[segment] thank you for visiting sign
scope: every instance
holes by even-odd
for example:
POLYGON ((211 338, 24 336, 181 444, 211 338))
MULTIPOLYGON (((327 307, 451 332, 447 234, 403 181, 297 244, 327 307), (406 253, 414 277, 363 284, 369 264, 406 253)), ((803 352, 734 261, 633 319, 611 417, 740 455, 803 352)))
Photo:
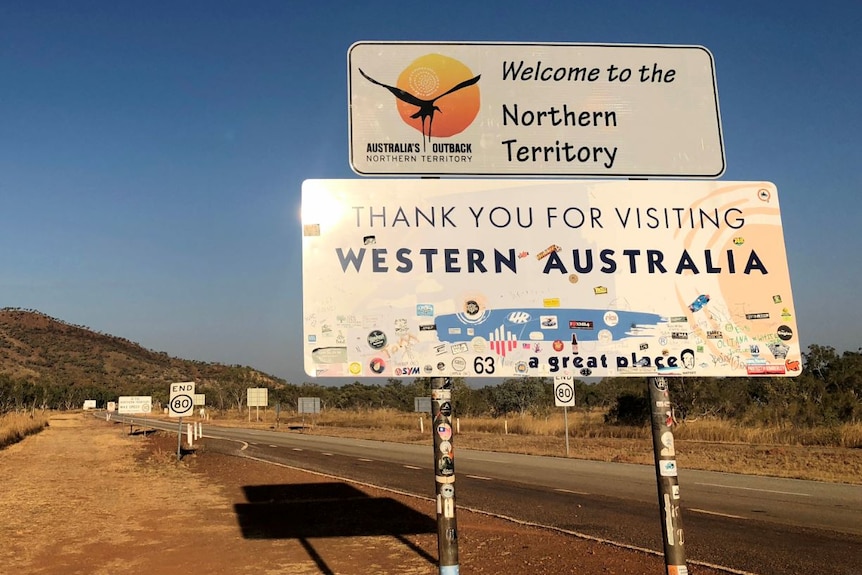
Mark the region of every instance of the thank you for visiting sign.
POLYGON ((710 51, 700 46, 608 44, 358 42, 348 50, 350 165, 360 175, 482 175, 719 177, 724 171, 725 163, 713 59, 710 51))
POLYGON ((572 375, 576 377, 682 375, 715 376, 798 375, 800 351, 776 187, 768 182, 697 181, 364 179, 360 180, 306 180, 302 188, 304 366, 308 375, 328 377, 361 376, 386 378, 400 375, 495 377, 572 375))

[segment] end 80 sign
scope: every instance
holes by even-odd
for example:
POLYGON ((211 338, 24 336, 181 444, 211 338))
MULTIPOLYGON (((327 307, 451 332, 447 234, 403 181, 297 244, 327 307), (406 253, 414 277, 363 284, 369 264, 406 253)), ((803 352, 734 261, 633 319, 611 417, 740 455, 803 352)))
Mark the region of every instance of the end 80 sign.
POLYGON ((554 392, 555 406, 560 407, 575 407, 575 385, 573 376, 554 376, 554 392))
POLYGON ((193 414, 195 390, 195 382, 181 382, 179 383, 172 383, 170 387, 169 412, 169 417, 183 417, 193 414))

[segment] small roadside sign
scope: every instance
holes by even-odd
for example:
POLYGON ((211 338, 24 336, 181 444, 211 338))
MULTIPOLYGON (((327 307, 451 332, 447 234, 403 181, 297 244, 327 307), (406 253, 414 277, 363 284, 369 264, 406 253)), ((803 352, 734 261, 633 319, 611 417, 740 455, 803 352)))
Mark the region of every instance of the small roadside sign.
POLYGON ((554 394, 555 406, 560 407, 575 407, 574 379, 573 376, 562 375, 564 376, 554 376, 554 394))
POLYGON ((425 413, 432 413, 431 397, 414 397, 414 412, 425 413))
POLYGON ((192 415, 194 406, 195 382, 180 382, 170 384, 169 413, 169 417, 182 417, 192 415))
POLYGON ((138 414, 151 413, 152 409, 152 396, 119 396, 117 403, 117 410, 119 414, 138 414))
POLYGON ((299 397, 297 403, 298 413, 307 413, 314 414, 320 412, 320 397, 299 397))
POLYGON ((247 407, 268 407, 268 388, 247 388, 247 407))

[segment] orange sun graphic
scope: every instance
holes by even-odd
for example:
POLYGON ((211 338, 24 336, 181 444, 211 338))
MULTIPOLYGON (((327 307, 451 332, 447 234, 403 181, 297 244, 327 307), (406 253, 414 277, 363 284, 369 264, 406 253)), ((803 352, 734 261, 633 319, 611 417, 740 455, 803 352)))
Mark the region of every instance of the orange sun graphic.
POLYGON ((424 132, 423 125, 424 116, 417 116, 417 106, 399 99, 396 102, 399 113, 404 122, 429 137, 448 137, 462 132, 473 122, 478 113, 480 105, 480 92, 477 81, 471 84, 453 91, 457 86, 474 78, 472 71, 460 61, 438 54, 428 54, 415 60, 403 70, 397 81, 397 88, 425 101, 433 101, 438 110, 429 121, 425 121, 424 132))
POLYGON ((470 69, 458 60, 438 54, 428 54, 415 60, 401 72, 396 86, 388 85, 368 75, 360 68, 359 73, 370 82, 387 90, 395 97, 398 112, 404 122, 422 133, 424 142, 432 137, 448 137, 459 133, 466 129, 476 118, 480 105, 480 95, 478 85, 481 75, 473 75, 470 69))

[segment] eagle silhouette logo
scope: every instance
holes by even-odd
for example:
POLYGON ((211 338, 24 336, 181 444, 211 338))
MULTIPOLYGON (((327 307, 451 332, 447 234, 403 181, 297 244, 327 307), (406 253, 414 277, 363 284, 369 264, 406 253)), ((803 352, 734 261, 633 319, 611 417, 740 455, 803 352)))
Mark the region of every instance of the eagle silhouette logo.
POLYGON ((479 110, 479 91, 477 85, 482 75, 474 75, 462 62, 437 54, 429 54, 414 61, 401 74, 395 86, 386 84, 372 77, 360 68, 359 72, 368 81, 389 91, 395 98, 402 120, 422 133, 423 139, 423 150, 432 137, 447 137, 461 132, 473 122, 479 110))

